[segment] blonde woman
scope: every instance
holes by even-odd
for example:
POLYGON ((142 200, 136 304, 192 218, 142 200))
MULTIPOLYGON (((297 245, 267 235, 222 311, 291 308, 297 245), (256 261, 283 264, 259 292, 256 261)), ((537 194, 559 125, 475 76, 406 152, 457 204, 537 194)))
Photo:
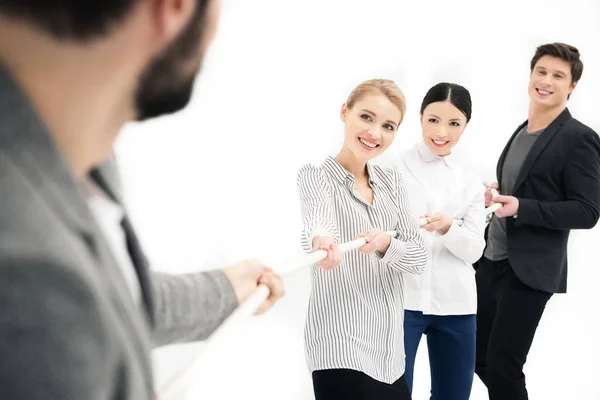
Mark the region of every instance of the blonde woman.
POLYGON ((312 375, 316 400, 331 399, 411 399, 404 377, 403 306, 403 274, 420 274, 428 258, 416 219, 409 212, 408 200, 401 177, 396 171, 372 165, 369 161, 383 152, 390 146, 403 119, 406 108, 405 98, 393 81, 377 79, 364 82, 354 89, 342 107, 340 116, 345 128, 344 144, 336 157, 328 157, 322 166, 305 165, 299 172, 298 182, 304 226, 301 239, 305 251, 327 250, 327 258, 313 267, 309 305, 305 333, 305 346, 308 365, 312 375), (368 242, 357 251, 340 254, 337 244, 355 239, 359 235, 368 242), (394 239, 383 232, 395 230, 399 235, 394 239))

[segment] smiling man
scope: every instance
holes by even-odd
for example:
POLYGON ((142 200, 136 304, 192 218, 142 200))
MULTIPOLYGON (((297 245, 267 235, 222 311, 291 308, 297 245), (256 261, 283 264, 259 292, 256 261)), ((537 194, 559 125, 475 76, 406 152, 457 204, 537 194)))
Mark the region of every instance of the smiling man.
POLYGON ((530 101, 528 120, 516 129, 504 150, 497 165, 498 188, 501 194, 492 198, 489 189, 486 194, 486 206, 496 202, 503 204, 490 223, 486 250, 477 270, 478 301, 477 332, 477 373, 488 388, 491 400, 520 400, 528 398, 523 367, 545 307, 553 293, 565 293, 567 277, 567 245, 570 229, 590 229, 596 225, 600 214, 600 139, 594 131, 571 116, 566 104, 582 75, 583 67, 578 49, 560 42, 539 46, 531 62, 531 72, 528 90, 530 101))

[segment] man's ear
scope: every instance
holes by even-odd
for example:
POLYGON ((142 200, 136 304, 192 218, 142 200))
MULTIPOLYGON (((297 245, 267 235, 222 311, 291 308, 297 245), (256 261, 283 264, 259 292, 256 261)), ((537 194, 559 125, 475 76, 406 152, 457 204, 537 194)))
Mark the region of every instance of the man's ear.
POLYGON ((579 82, 572 82, 570 86, 569 97, 572 94, 576 87, 578 83, 579 82))
POLYGON ((209 46, 212 42, 216 34, 218 27, 218 23, 220 18, 221 2, 220 0, 197 0, 200 1, 210 1, 207 5, 206 14, 204 20, 204 30, 202 38, 201 49, 200 49, 203 55, 209 46))
POLYGON ((196 9, 199 5, 199 1, 207 1, 205 0, 145 0, 149 3, 150 9, 150 17, 152 25, 155 29, 155 39, 157 44, 164 48, 176 38, 186 27, 190 21, 196 9))

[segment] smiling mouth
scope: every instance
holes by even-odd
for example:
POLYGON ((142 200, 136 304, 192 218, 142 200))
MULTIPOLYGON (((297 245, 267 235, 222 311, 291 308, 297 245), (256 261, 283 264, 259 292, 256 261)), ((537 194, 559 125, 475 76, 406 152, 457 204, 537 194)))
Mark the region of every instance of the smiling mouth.
POLYGON ((445 141, 441 140, 431 139, 432 144, 437 148, 442 148, 446 146, 449 142, 450 141, 445 141))
POLYGON ((552 94, 554 93, 546 90, 544 90, 537 88, 536 87, 536 92, 542 96, 547 96, 552 94))
POLYGON ((376 143, 362 139, 363 138, 358 138, 358 140, 365 149, 369 150, 373 150, 379 147, 380 145, 376 143))

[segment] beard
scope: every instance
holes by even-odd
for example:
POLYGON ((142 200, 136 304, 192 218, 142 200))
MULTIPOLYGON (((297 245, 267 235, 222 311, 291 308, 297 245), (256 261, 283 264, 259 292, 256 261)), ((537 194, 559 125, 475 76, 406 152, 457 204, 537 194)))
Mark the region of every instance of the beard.
POLYGON ((187 106, 191 98, 196 77, 200 69, 203 55, 199 53, 204 31, 204 23, 207 0, 199 0, 196 9, 187 26, 177 38, 158 56, 146 68, 139 80, 135 96, 136 120, 141 121, 178 112, 187 106), (190 64, 194 67, 190 71, 190 64))
MULTIPOLYGON (((138 121, 142 121, 153 118, 178 112, 183 109, 188 105, 192 95, 196 74, 191 74, 191 76, 180 76, 183 74, 176 70, 165 70, 157 66, 151 65, 142 77, 136 93, 136 116, 138 121)), ((176 63, 172 60, 167 62, 172 66, 176 63)))

